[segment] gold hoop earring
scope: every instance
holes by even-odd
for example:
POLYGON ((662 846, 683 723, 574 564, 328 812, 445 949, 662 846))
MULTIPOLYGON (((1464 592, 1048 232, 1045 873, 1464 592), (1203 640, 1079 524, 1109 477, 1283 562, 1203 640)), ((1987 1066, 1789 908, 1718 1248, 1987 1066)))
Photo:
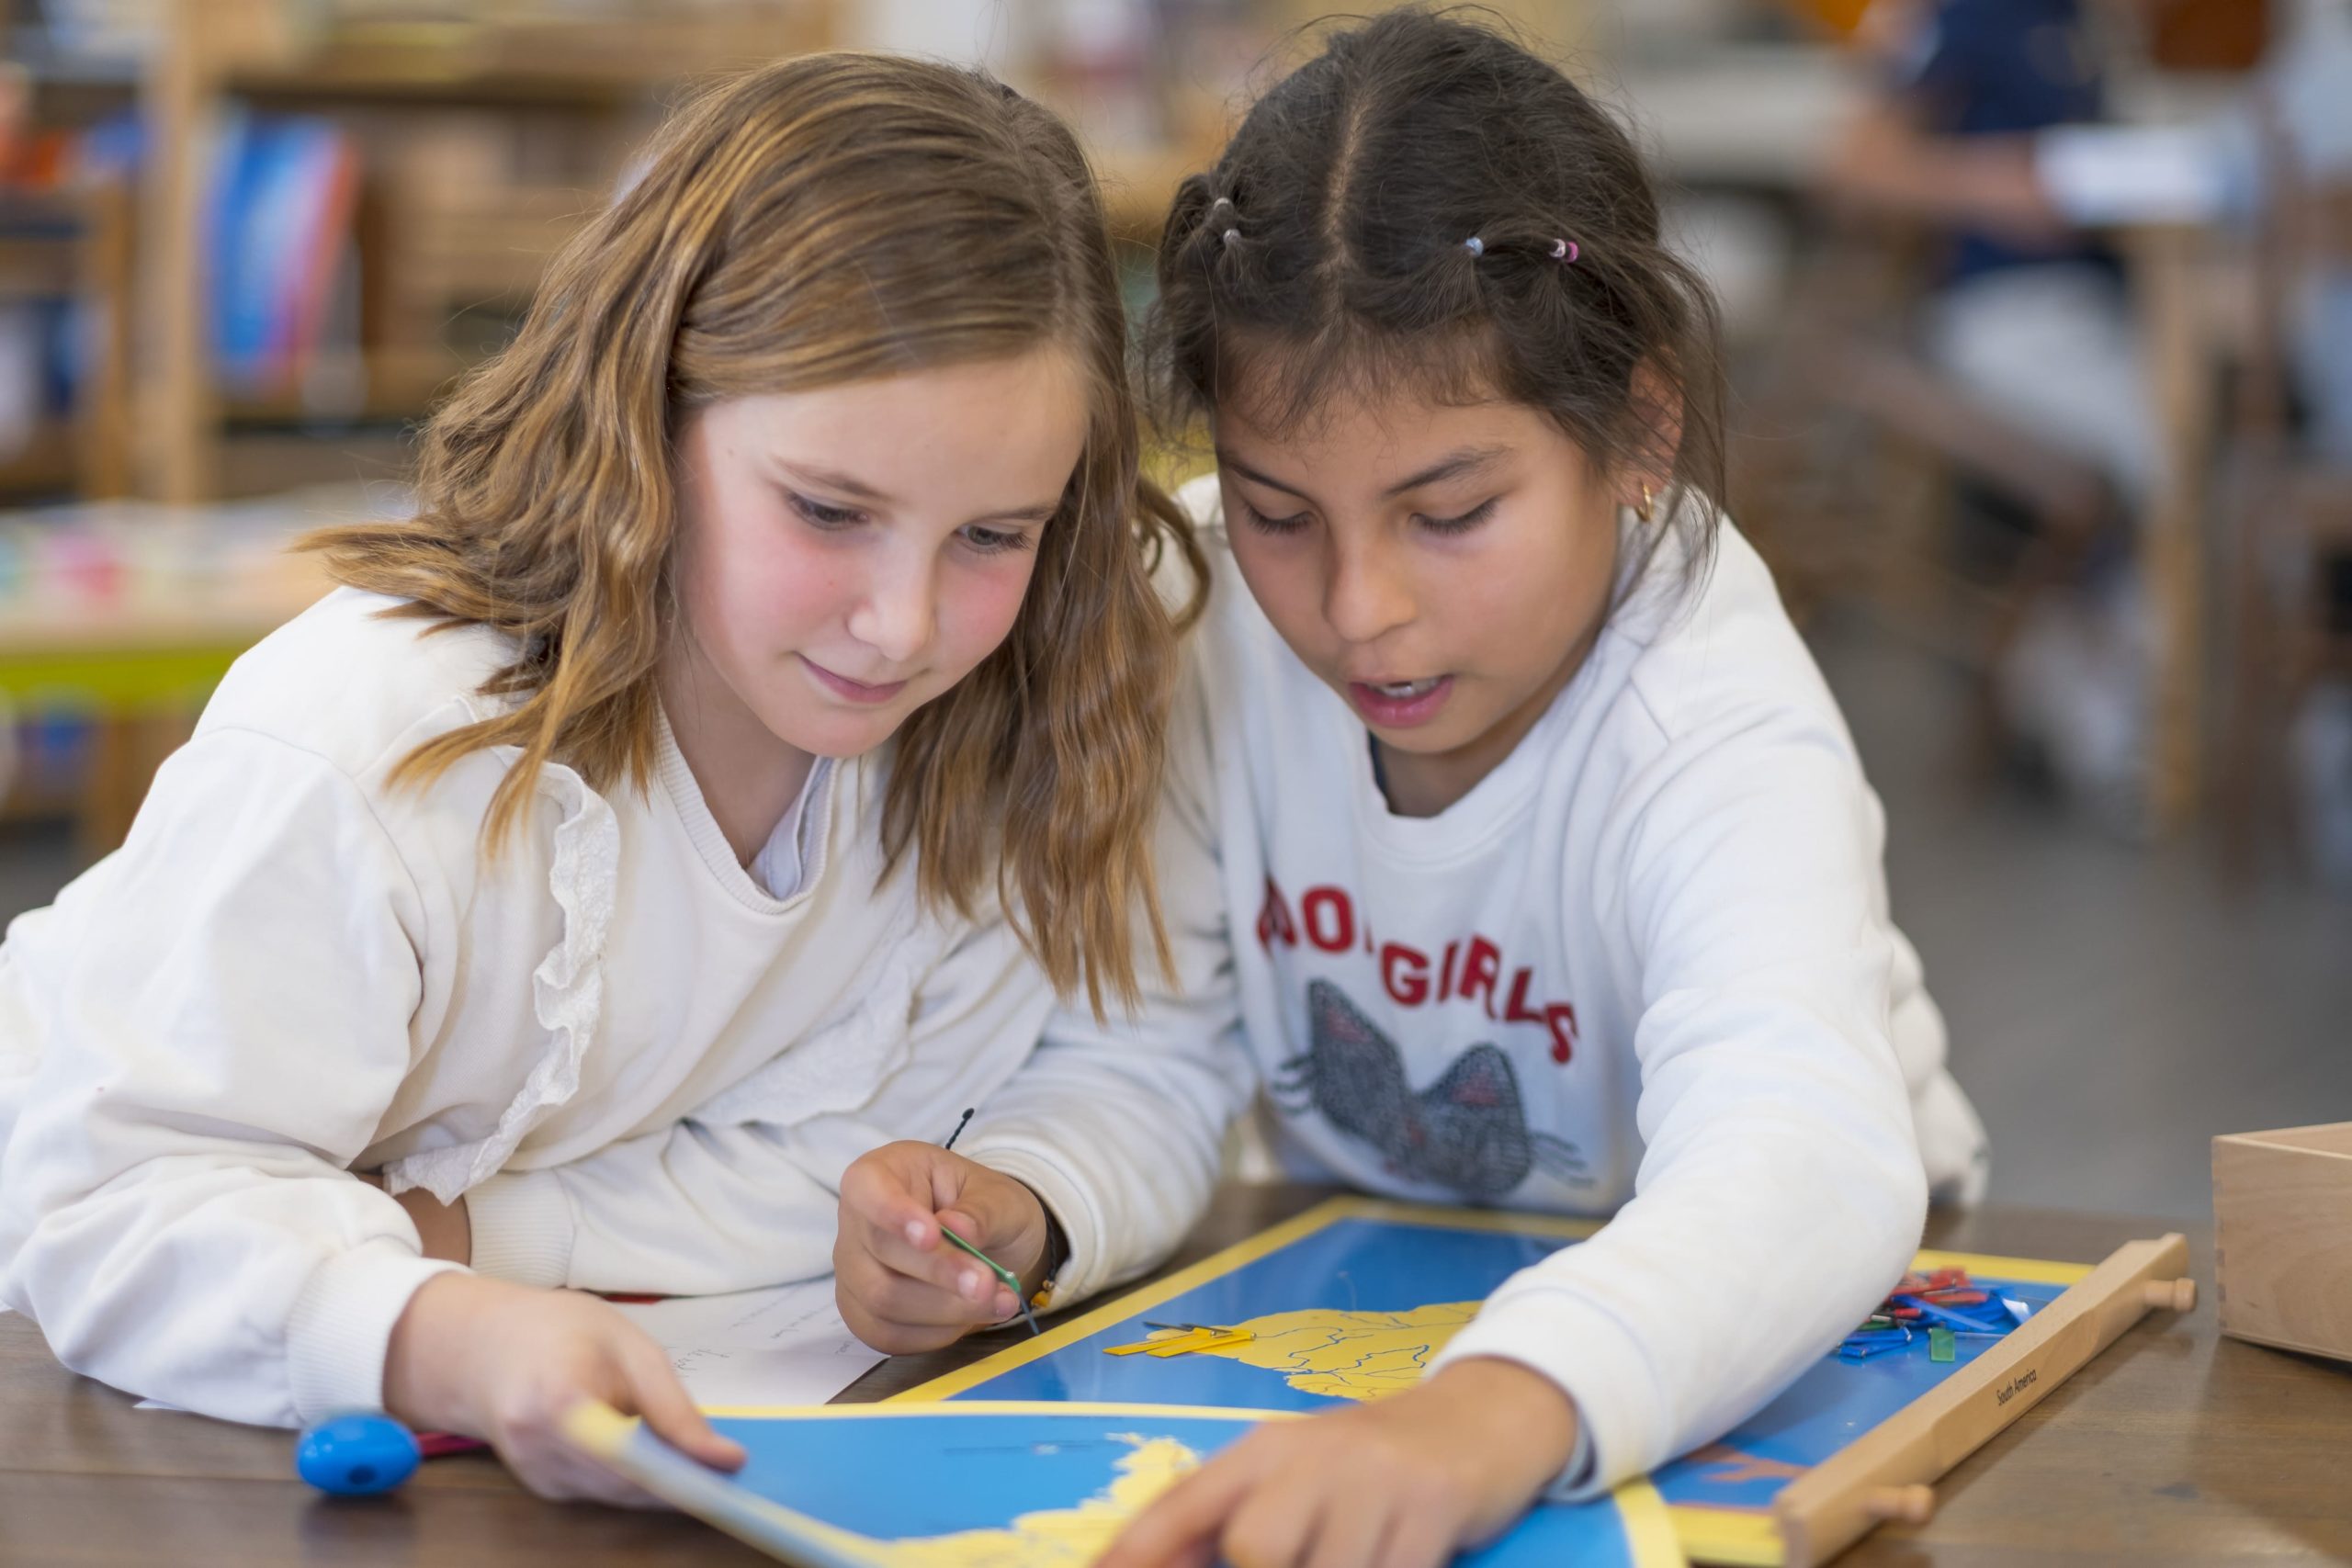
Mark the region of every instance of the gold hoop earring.
POLYGON ((1652 522, 1652 507, 1653 492, 1651 487, 1644 483, 1641 487, 1641 502, 1635 509, 1638 520, 1645 524, 1652 522))

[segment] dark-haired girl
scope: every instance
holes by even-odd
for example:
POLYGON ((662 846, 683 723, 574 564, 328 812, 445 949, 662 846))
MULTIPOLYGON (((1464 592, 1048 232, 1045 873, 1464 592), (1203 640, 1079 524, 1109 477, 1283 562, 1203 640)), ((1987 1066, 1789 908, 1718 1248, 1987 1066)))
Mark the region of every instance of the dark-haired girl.
POLYGON ((1346 31, 1253 108, 1214 169, 1185 183, 1164 231, 1154 367, 1173 415, 1206 421, 1219 471, 1186 495, 1217 577, 1178 728, 1161 877, 1184 975, 1220 978, 1264 1077, 1275 1150, 1289 1172, 1410 1198, 1615 1216, 1603 1232, 1505 1280, 1410 1391, 1299 1423, 1271 1423, 1164 1496, 1106 1559, 1106 1568, 1221 1560, 1252 1568, 1423 1568, 1504 1528, 1541 1495, 1588 1495, 1722 1435, 1829 1349, 1903 1271, 1930 1194, 1966 1199, 1983 1183, 1982 1129, 1945 1067, 1945 1030, 1886 905, 1880 814, 1839 714, 1751 547, 1721 514, 1721 391, 1705 288, 1660 243, 1657 197, 1624 132, 1560 72, 1487 29, 1408 11, 1346 31))

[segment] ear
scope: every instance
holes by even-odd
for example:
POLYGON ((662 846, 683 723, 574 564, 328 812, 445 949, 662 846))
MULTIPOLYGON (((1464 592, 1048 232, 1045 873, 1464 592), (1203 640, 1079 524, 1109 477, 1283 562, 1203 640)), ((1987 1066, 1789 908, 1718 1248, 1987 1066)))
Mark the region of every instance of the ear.
POLYGON ((1646 358, 1634 369, 1630 390, 1631 420, 1636 437, 1632 450, 1621 466, 1616 479, 1617 499, 1622 507, 1637 511, 1645 509, 1645 490, 1652 499, 1671 485, 1682 435, 1684 401, 1680 386, 1655 358, 1646 358))

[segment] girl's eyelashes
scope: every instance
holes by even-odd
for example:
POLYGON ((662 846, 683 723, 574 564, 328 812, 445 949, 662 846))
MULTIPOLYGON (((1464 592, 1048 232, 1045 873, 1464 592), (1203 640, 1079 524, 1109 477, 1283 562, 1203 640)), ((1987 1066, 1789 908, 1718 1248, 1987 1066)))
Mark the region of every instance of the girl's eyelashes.
POLYGON ((1304 512, 1281 517, 1272 517, 1262 513, 1244 499, 1241 503, 1248 524, 1257 531, 1272 535, 1281 535, 1295 532, 1306 525, 1307 516, 1304 512))
POLYGON ((1027 530, 1001 529, 972 525, 963 531, 967 543, 982 555, 993 555, 1029 549, 1033 547, 1033 535, 1027 530))
MULTIPOLYGON (((1493 514, 1500 497, 1491 498, 1464 513, 1451 517, 1432 517, 1417 513, 1415 520, 1425 531, 1440 535, 1454 535, 1468 532, 1486 523, 1493 514)), ((1306 526, 1310 517, 1305 512, 1281 516, 1269 516, 1244 500, 1240 502, 1247 524, 1256 531, 1270 535, 1284 535, 1294 533, 1306 526)))
POLYGON ((1427 531, 1441 535, 1456 535, 1475 529, 1491 517, 1500 498, 1497 497, 1488 500, 1455 516, 1443 518, 1422 515, 1416 519, 1427 531))
POLYGON ((858 510, 830 505, 814 500, 798 492, 786 490, 786 494, 789 505, 805 520, 821 529, 842 529, 854 526, 865 521, 867 514, 858 510))
MULTIPOLYGON (((784 492, 790 507, 808 523, 823 531, 846 531, 871 521, 865 511, 826 503, 788 489, 784 492)), ((1034 537, 1029 531, 973 525, 959 531, 967 545, 979 554, 991 555, 1032 548, 1034 537)))

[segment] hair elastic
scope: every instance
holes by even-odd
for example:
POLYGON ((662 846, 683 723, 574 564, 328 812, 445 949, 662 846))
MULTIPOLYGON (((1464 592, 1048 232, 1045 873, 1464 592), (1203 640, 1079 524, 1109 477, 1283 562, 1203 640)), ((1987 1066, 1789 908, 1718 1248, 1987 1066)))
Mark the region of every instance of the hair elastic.
POLYGON ((1553 242, 1550 250, 1551 256, 1565 263, 1573 264, 1578 259, 1581 251, 1576 243, 1563 238, 1555 238, 1553 242))
POLYGON ((1483 241, 1478 235, 1474 235, 1464 241, 1464 246, 1474 259, 1483 256, 1485 249, 1483 241))

